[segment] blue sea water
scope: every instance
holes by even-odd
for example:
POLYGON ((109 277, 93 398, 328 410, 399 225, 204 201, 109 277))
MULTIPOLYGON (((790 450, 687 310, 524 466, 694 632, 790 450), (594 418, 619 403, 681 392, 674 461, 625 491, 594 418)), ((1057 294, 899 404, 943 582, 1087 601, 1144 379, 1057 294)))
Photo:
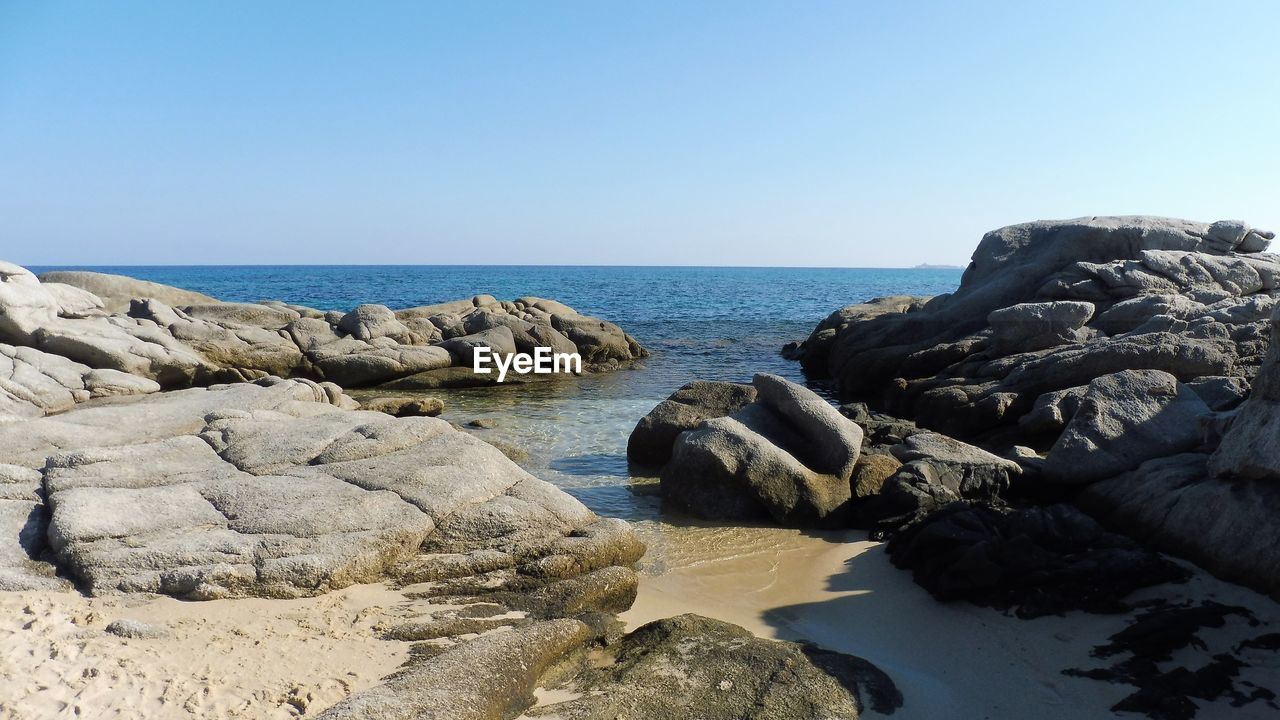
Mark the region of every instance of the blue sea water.
POLYGON ((507 387, 432 392, 446 402, 446 418, 462 423, 482 416, 496 420, 497 428, 483 432, 528 451, 529 459, 522 464, 534 474, 565 488, 599 513, 636 519, 656 517, 657 499, 632 491, 633 479, 625 457, 626 440, 637 420, 678 387, 694 378, 748 381, 755 372, 770 372, 804 382, 799 366, 778 354, 784 343, 805 338, 816 323, 841 306, 889 294, 932 295, 956 289, 962 271, 949 269, 852 269, 796 268, 516 266, 159 266, 77 267, 31 268, 37 273, 55 269, 88 269, 126 275, 202 292, 226 301, 281 300, 327 310, 346 310, 365 302, 397 308, 436 303, 486 293, 505 300, 530 295, 559 300, 582 312, 618 323, 653 353, 630 369, 569 380, 507 387))

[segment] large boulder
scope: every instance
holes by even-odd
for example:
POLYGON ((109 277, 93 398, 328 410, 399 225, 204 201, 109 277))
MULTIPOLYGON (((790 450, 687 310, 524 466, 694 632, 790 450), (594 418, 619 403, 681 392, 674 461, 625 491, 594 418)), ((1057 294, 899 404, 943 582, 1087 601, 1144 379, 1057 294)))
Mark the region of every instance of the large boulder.
POLYGON ((646 465, 662 466, 671 456, 672 448, 679 434, 695 428, 708 419, 733 414, 756 399, 757 391, 753 385, 719 381, 694 381, 685 385, 659 404, 637 423, 628 439, 627 454, 629 460, 646 465))
POLYGON ((705 517, 720 519, 742 519, 769 516, 786 525, 812 525, 837 521, 851 497, 850 480, 859 457, 863 436, 862 430, 811 391, 777 376, 758 374, 753 380, 758 399, 729 416, 709 419, 693 430, 679 434, 660 481, 664 496, 705 517))
POLYGON ((1090 338, 1084 327, 1094 314, 1094 305, 1088 302, 1076 301, 1057 301, 1053 302, 1023 303, 991 312, 987 319, 993 333, 992 342, 993 349, 1006 353, 1035 351, 1060 345, 1081 342, 1090 338))
POLYGON ((0 342, 28 345, 34 342, 36 332, 55 323, 60 306, 56 297, 39 283, 36 277, 24 268, 0 260, 0 342))
POLYGON ((889 677, 863 659, 804 645, 757 638, 743 628, 701 616, 685 614, 648 623, 607 649, 608 661, 598 663, 569 683, 577 698, 533 708, 527 717, 581 720, 627 717, 675 720, 694 717, 703 720, 769 720, 787 718, 857 719, 865 709, 888 715, 902 705, 902 696, 889 677))
POLYGON ((1071 420, 1046 457, 1043 474, 1050 481, 1063 484, 1085 484, 1133 469, 1147 460, 1190 450, 1200 443, 1199 419, 1211 411, 1201 398, 1170 374, 1154 370, 1127 370, 1101 377, 1091 382, 1071 420))

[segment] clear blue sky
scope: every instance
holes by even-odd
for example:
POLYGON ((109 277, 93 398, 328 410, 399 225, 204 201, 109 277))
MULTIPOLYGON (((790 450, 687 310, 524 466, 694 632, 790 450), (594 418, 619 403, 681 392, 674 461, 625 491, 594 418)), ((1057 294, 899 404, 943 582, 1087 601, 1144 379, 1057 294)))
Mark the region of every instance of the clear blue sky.
POLYGON ((923 262, 964 263, 984 230, 1034 218, 1149 212, 1205 220, 1237 218, 1280 230, 1280 2, 927 3, 923 2, 456 2, 446 3, 0 1, 0 257, 29 264, 306 263, 517 263, 901 266, 923 262))

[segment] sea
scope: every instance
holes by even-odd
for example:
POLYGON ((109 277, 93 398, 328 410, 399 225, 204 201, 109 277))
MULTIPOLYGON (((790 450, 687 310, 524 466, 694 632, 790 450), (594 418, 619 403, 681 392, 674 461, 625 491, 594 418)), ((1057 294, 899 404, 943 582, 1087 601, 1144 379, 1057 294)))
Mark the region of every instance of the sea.
POLYGON ((583 313, 612 321, 634 336, 653 355, 621 371, 585 375, 579 379, 429 393, 445 401, 445 418, 461 424, 484 417, 496 423, 492 429, 475 431, 528 452, 525 469, 573 494, 597 513, 651 524, 663 522, 664 509, 645 470, 627 465, 626 440, 638 420, 680 386, 694 379, 749 381, 755 372, 774 373, 802 383, 808 382, 798 364, 780 357, 785 343, 804 339, 819 321, 843 306, 891 294, 934 295, 955 290, 962 271, 948 268, 891 269, 541 266, 67 266, 30 268, 37 273, 58 269, 76 269, 115 273, 197 291, 228 301, 280 300, 324 310, 347 310, 366 302, 402 308, 488 294, 507 300, 529 295, 558 300, 583 313))

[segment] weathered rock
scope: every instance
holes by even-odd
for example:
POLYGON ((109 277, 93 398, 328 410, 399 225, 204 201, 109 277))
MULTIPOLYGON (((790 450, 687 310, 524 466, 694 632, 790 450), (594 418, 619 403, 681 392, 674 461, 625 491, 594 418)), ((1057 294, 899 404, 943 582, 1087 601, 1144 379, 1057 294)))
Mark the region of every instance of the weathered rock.
POLYGON ((1000 609, 1013 609, 1023 618, 1076 610, 1109 613, 1125 610, 1124 598, 1139 588, 1186 579, 1187 573, 1180 566, 1120 535, 1110 533, 1071 505, 1058 505, 1013 510, 982 504, 954 503, 892 536, 888 548, 891 559, 898 567, 911 570, 916 581, 940 601, 963 600, 1000 609))
POLYGON ((1239 377, 1215 376, 1217 377, 1200 377, 1185 384, 1213 411, 1226 411, 1238 406, 1248 396, 1251 386, 1247 379, 1239 377))
POLYGON ((752 385, 717 381, 694 381, 683 386, 651 411, 637 423, 628 440, 627 455, 629 460, 646 465, 662 465, 670 458, 673 444, 680 433, 693 429, 708 419, 733 414, 756 399, 756 390, 752 385))
POLYGON ((437 398, 411 397, 400 397, 377 397, 364 400, 360 405, 360 409, 384 413, 397 417, 421 416, 432 417, 440 415, 445 409, 444 402, 437 398))
POLYGON ((1083 329, 1094 313, 1094 304, 1075 300, 1053 302, 1023 303, 993 311, 988 315, 987 320, 992 330, 992 349, 1001 354, 1020 352, 1030 352, 1060 345, 1087 341, 1091 335, 1083 329))
POLYGON ((1069 424, 1047 455, 1044 468, 1045 478, 1063 484, 1084 484, 1109 477, 1134 468, 1146 460, 1191 450, 1200 443, 1198 419, 1211 411, 1194 392, 1167 373, 1151 370, 1127 370, 1098 378, 1090 384, 1069 424))
POLYGON ((18 347, 0 344, 0 422, 30 418, 68 410, 78 403, 92 398, 157 392, 161 388, 154 381, 111 370, 95 370, 62 357, 27 347, 18 347))
POLYGON ((896 472, 903 464, 891 455, 874 454, 862 456, 855 467, 853 475, 851 479, 852 493, 855 498, 864 498, 879 494, 886 480, 896 472))
POLYGON ((905 465, 928 465, 932 470, 931 477, 959 497, 973 499, 992 499, 1008 488, 1013 477, 1021 474, 1021 468, 1015 463, 976 447, 937 433, 924 432, 912 435, 901 445, 892 448, 893 455, 905 465))
POLYGON ((533 691, 542 674, 568 654, 583 646, 591 636, 588 627, 578 620, 562 619, 533 624, 482 636, 408 668, 383 685, 355 694, 319 715, 320 720, 506 720, 533 703, 533 691))
POLYGON ((1084 385, 1062 390, 1058 390, 1042 394, 1035 401, 1031 411, 1019 418, 1019 426, 1030 434, 1053 433, 1060 433, 1066 426, 1079 408, 1080 402, 1088 390, 1088 386, 1084 385))
POLYGON ((850 480, 862 443, 862 430, 811 391, 776 376, 758 374, 752 381, 759 397, 732 415, 708 420, 694 430, 679 434, 660 481, 664 495, 703 517, 723 519, 759 518, 767 513, 783 524, 808 525, 834 521, 851 497, 850 480))
POLYGON ((50 271, 40 277, 41 282, 66 284, 87 291, 101 300, 106 311, 117 314, 127 312, 133 300, 154 299, 169 306, 180 306, 218 303, 216 299, 200 293, 119 275, 85 271, 50 271))
MULTIPOLYGON (((1096 217, 1009 226, 985 235, 956 292, 921 303, 891 303, 838 313, 818 326, 808 340, 793 352, 811 373, 833 377, 843 398, 876 400, 893 413, 946 433, 964 437, 985 437, 1035 411, 1037 397, 1087 384, 1103 375, 1131 369, 1162 370, 1185 382, 1208 376, 1249 377, 1259 368, 1268 345, 1265 315, 1276 305, 1272 295, 1280 285, 1280 257, 1258 253, 1271 236, 1234 221, 1212 225, 1150 217, 1096 217)), ((1057 421, 1040 407, 1039 418, 1026 421, 1029 431, 1051 433, 1057 421)))
POLYGON ((624 362, 648 356, 648 352, 633 338, 616 325, 607 321, 576 314, 571 315, 563 314, 552 314, 550 318, 551 326, 575 345, 585 364, 596 366, 614 362, 624 362))
POLYGON ((359 340, 368 342, 378 338, 387 337, 404 344, 411 344, 414 339, 408 328, 400 322, 392 311, 384 305, 366 304, 357 307, 338 321, 337 329, 359 340))
POLYGON ((77 319, 106 315, 104 302, 95 295, 83 289, 70 285, 49 282, 41 284, 54 297, 58 304, 58 317, 77 319))
POLYGON ((1084 509, 1110 527, 1120 530, 1157 549, 1189 559, 1223 579, 1249 586, 1280 600, 1280 524, 1274 521, 1280 511, 1280 487, 1271 476, 1241 477, 1235 480, 1211 477, 1212 463, 1205 467, 1209 456, 1196 452, 1148 460, 1136 469, 1089 485, 1076 500, 1084 509))
POLYGON ((740 627, 696 615, 682 615, 647 624, 606 649, 611 661, 582 674, 571 686, 582 695, 575 699, 530 709, 529 717, 553 717, 568 720, 600 720, 627 717, 673 720, 695 717, 705 720, 762 720, 779 718, 857 718, 863 708, 889 714, 902 704, 902 697, 888 676, 863 659, 797 644, 759 639, 740 627))

